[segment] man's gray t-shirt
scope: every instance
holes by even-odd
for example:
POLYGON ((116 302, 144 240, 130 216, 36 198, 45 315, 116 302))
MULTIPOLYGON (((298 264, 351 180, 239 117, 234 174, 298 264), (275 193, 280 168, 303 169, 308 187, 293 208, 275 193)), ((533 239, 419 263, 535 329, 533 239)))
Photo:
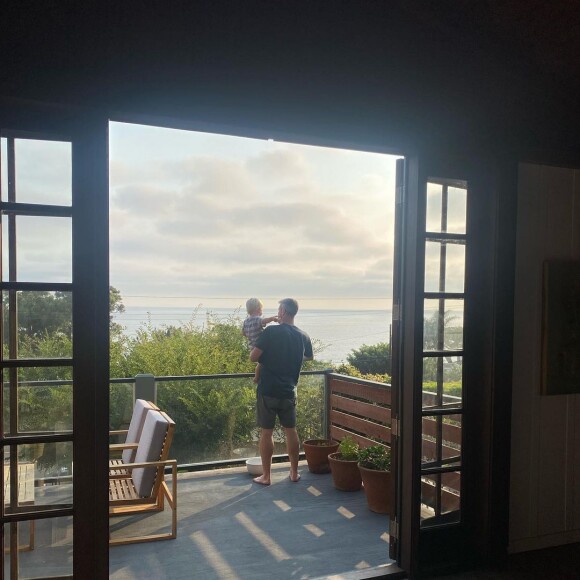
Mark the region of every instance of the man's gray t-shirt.
POLYGON ((259 361, 261 365, 260 376, 258 387, 258 394, 283 399, 291 399, 296 397, 296 387, 304 358, 312 358, 313 354, 310 337, 304 332, 295 326, 287 324, 282 324, 266 327, 256 340, 255 346, 263 351, 259 361))

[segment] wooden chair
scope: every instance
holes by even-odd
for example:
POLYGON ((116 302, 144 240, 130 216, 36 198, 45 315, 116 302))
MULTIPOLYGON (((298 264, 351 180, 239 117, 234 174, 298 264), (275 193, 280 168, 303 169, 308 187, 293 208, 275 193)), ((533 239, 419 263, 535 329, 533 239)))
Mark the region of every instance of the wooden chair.
POLYGON ((145 535, 127 538, 110 539, 110 545, 116 545, 176 538, 177 527, 177 461, 167 459, 174 434, 175 424, 166 414, 160 411, 152 410, 147 413, 133 463, 124 464, 123 468, 127 470, 127 474, 117 474, 118 466, 109 466, 109 517, 164 511, 165 498, 172 510, 172 525, 171 532, 160 534, 145 535), (164 478, 165 467, 170 467, 172 478, 170 490, 164 478))
POLYGON ((134 406, 128 430, 114 430, 109 432, 109 436, 125 436, 124 443, 109 444, 110 454, 116 454, 121 453, 121 458, 109 459, 109 466, 119 466, 119 475, 128 475, 127 471, 121 467, 124 464, 133 462, 148 411, 160 409, 152 402, 142 399, 137 399, 134 406))

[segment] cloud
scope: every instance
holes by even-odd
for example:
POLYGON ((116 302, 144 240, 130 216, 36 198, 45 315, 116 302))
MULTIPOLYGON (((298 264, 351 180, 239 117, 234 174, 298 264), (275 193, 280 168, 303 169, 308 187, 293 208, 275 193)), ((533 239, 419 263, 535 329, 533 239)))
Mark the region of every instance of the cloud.
MULTIPOLYGON (((18 260, 17 261, 17 280, 25 282, 72 282, 72 221, 67 218, 29 216, 18 216, 16 222, 18 260)), ((8 261, 6 260, 3 265, 7 267, 8 261)), ((7 279, 7 270, 5 274, 7 279)))
MULTIPOLYGON (((27 203, 40 203, 60 205, 71 205, 72 178, 71 147, 70 142, 49 141, 18 138, 15 141, 15 167, 16 201, 27 203)), ((2 139, 2 154, 6 156, 6 140, 2 139)), ((3 191, 6 186, 6 174, 3 170, 3 191)))
MULTIPOLYGON (((131 127, 131 135, 120 135, 123 126, 117 125, 112 134, 110 170, 110 255, 111 283, 120 288, 123 295, 213 297, 247 295, 317 297, 330 304, 333 298, 384 297, 390 294, 392 271, 392 240, 394 159, 380 155, 312 147, 180 132, 178 140, 170 130, 157 130, 151 143, 146 143, 147 128, 131 127)), ((64 281, 71 280, 71 243, 70 220, 63 219, 60 223, 41 220, 19 226, 19 275, 22 279, 64 281)), ((70 145, 30 142, 20 152, 20 188, 40 201, 48 201, 47 195, 70 188, 70 145)))
POLYGON ((295 149, 284 148, 272 151, 267 151, 263 152, 259 155, 250 158, 246 161, 246 165, 252 174, 256 175, 259 179, 268 181, 294 183, 298 181, 308 181, 311 175, 311 168, 301 152, 295 149))
POLYGON ((173 190, 157 185, 150 185, 146 183, 141 183, 126 186, 116 187, 113 194, 110 199, 112 209, 124 210, 134 216, 145 216, 158 219, 158 216, 163 216, 172 215, 175 211, 175 207, 178 200, 178 193, 173 190))
MULTIPOLYGON (((165 166, 166 170, 171 172, 175 176, 181 177, 182 182, 187 183, 189 193, 197 197, 208 197, 219 200, 223 198, 228 199, 238 199, 252 196, 255 189, 253 179, 240 161, 202 157, 192 157, 175 164, 169 164, 165 166)), ((184 196, 184 201, 188 200, 189 196, 184 196)))
POLYGON ((224 154, 197 154, 168 159, 152 157, 141 159, 142 172, 136 171, 137 163, 128 156, 116 159, 111 171, 111 280, 124 294, 211 297, 256 294, 266 295, 341 296, 389 296, 392 265, 392 225, 394 210, 394 158, 373 157, 336 150, 251 141, 246 152, 242 141, 224 141, 224 154))

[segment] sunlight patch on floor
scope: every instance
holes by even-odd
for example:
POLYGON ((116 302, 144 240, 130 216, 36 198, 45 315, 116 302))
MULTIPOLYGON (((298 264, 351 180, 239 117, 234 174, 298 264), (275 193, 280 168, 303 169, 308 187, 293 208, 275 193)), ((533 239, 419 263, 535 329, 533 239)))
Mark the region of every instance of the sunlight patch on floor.
POLYGON ((202 531, 197 531, 191 535, 192 540, 194 541, 212 568, 220 578, 231 580, 239 580, 239 577, 224 559, 216 548, 206 535, 202 531))
POLYGON ((314 535, 314 536, 319 537, 325 534, 326 533, 317 526, 313 524, 305 524, 304 527, 306 529, 314 535))
POLYGON ((339 506, 341 507, 337 508, 337 512, 347 519, 351 519, 355 517, 355 514, 343 506, 339 506))
POLYGON ((281 511, 285 512, 290 510, 291 508, 287 503, 282 500, 274 500, 273 502, 281 511))
POLYGON ((243 512, 240 512, 235 515, 236 520, 268 551, 269 551, 274 558, 278 561, 287 560, 291 559, 290 555, 280 546, 265 532, 261 529, 243 512))

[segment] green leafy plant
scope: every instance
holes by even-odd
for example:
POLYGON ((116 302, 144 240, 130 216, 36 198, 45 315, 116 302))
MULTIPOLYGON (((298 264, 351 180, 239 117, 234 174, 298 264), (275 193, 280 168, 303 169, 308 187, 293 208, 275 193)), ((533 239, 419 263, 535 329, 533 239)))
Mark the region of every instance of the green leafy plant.
POLYGON ((348 435, 343 438, 338 447, 339 459, 347 461, 353 461, 358 460, 359 447, 358 443, 350 436, 348 435))
POLYGON ((359 450, 358 454, 359 460, 359 465, 367 469, 383 471, 390 471, 391 463, 391 453, 389 449, 381 445, 375 445, 359 450))
POLYGON ((354 366, 350 364, 344 363, 339 364, 341 365, 335 365, 333 368, 334 372, 352 377, 356 377, 381 383, 387 384, 391 384, 391 377, 387 374, 366 374, 362 373, 359 369, 354 366))
POLYGON ((363 344, 359 349, 353 349, 347 357, 348 363, 356 368, 363 374, 367 374, 382 375, 391 373, 391 349, 389 343, 384 342, 373 345, 369 345, 363 344))
MULTIPOLYGON (((110 286, 110 377, 115 378, 130 378, 143 373, 158 376, 222 375, 254 372, 255 364, 250 362, 247 341, 240 332, 242 321, 236 312, 224 320, 207 311, 202 325, 198 319, 204 316, 200 306, 192 311, 191 320, 176 326, 155 327, 150 318, 134 334, 128 335, 121 324, 113 321, 113 315, 124 311, 121 292, 110 286)), ((172 445, 172 454, 181 464, 234 457, 236 450, 254 446, 257 435, 255 419, 256 387, 249 379, 240 377, 186 381, 165 381, 158 387, 158 403, 178 425, 172 445)), ((18 294, 19 316, 18 322, 19 356, 23 358, 64 358, 72 356, 72 301, 70 293, 25 291, 18 294)), ((53 382, 69 383, 72 379, 71 367, 29 367, 19 370, 19 382, 52 380, 53 384, 42 386, 19 385, 18 410, 19 425, 26 431, 46 431, 72 428, 72 385, 53 382)), ((297 429, 301 440, 323 437, 322 428, 324 417, 324 375, 308 375, 300 377, 297 406, 297 429)), ((133 408, 133 389, 131 384, 113 383, 110 387, 110 429, 127 428, 133 408)), ((309 360, 304 369, 327 369, 329 363, 309 360)), ((277 425, 276 443, 283 448, 284 430, 277 425)), ((7 325, 4 329, 4 357, 9 359, 7 325)), ((6 317, 9 304, 5 296, 2 306, 6 317)), ((5 405, 4 420, 9 423, 9 406, 5 405)), ((316 339, 313 344, 316 353, 323 346, 316 339)), ((44 459, 52 448, 47 446, 44 459)))

